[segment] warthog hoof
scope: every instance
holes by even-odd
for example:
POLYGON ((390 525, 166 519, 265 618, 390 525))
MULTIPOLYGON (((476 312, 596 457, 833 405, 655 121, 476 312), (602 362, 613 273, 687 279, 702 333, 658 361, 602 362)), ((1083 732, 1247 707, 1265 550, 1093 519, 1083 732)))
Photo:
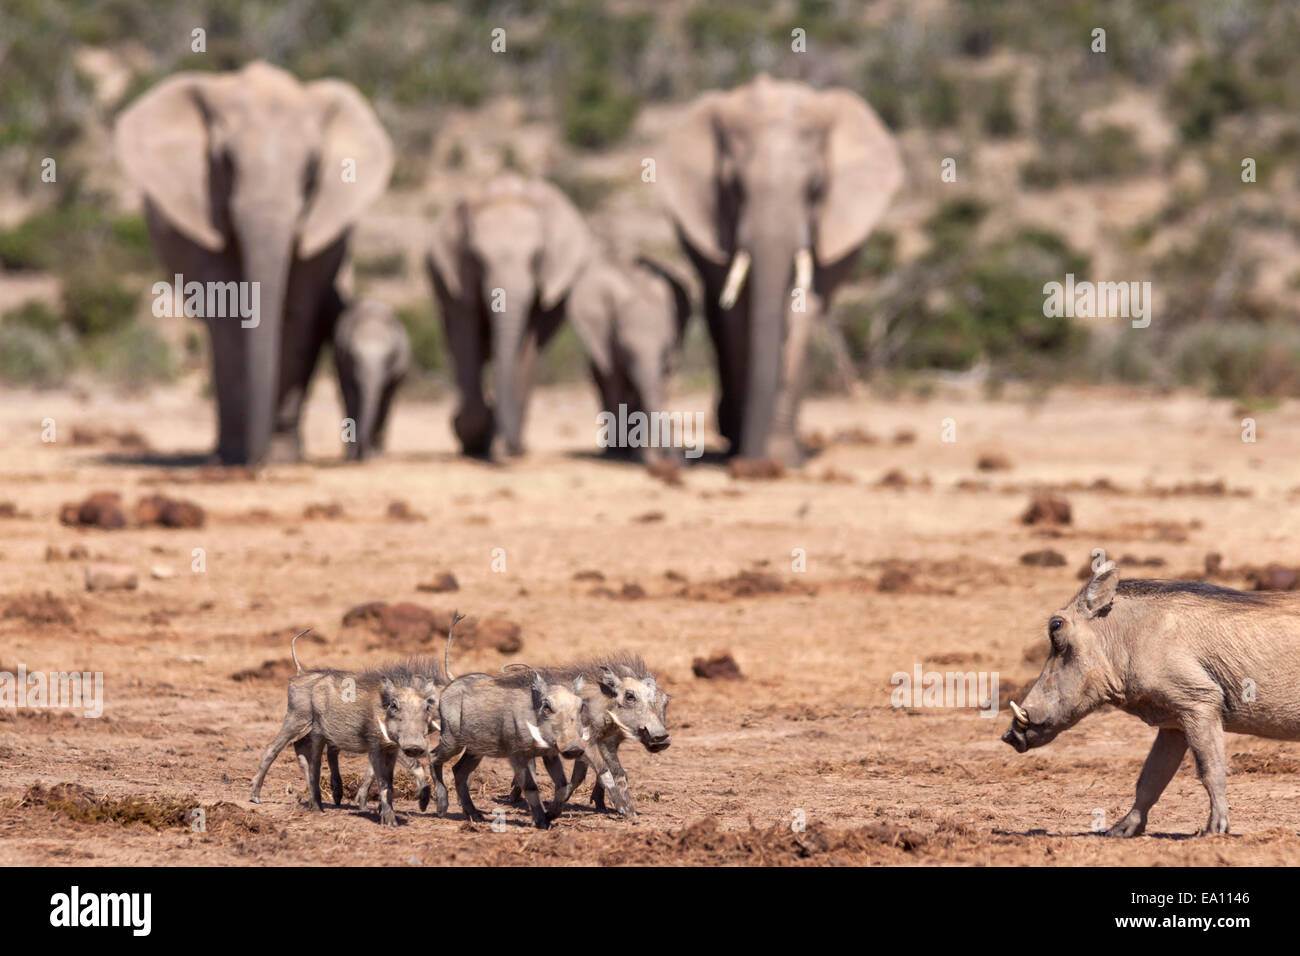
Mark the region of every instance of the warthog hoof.
POLYGON ((426 811, 430 801, 431 793, 430 787, 426 786, 419 791, 418 800, 418 805, 421 812, 426 811))
POLYGON ((1197 832, 1199 836, 1225 834, 1229 833, 1229 823, 1227 813, 1222 813, 1216 814, 1212 812, 1205 828, 1197 832))
POLYGON ((1145 820, 1131 816, 1126 816, 1113 826, 1104 832, 1109 837, 1129 838, 1141 835, 1145 829, 1145 820))
POLYGON ((261 804, 260 796, 255 794, 249 796, 249 802, 256 804, 261 804))

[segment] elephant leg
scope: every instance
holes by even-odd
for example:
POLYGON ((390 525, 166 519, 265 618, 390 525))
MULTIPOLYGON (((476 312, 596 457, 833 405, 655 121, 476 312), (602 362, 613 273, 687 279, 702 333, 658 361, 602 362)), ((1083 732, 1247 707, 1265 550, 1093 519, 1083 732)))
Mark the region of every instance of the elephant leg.
POLYGON ((325 343, 332 338, 334 328, 343 310, 343 303, 333 283, 346 247, 345 240, 339 240, 309 261, 295 261, 291 269, 285 306, 278 391, 274 424, 268 458, 273 461, 291 462, 301 460, 299 424, 309 385, 325 343))
POLYGON ((204 321, 209 331, 210 350, 212 358, 212 386, 216 398, 218 431, 216 456, 223 463, 242 461, 245 453, 242 428, 247 412, 245 397, 242 387, 245 371, 242 355, 239 323, 218 318, 204 321))
POLYGON ((748 335, 744 323, 745 303, 739 303, 734 309, 724 311, 714 301, 707 308, 708 325, 718 367, 719 399, 716 411, 718 432, 728 442, 731 453, 738 452, 741 440, 746 389, 747 369, 748 335))
POLYGON ((459 397, 458 406, 453 421, 454 430, 461 445, 463 454, 475 457, 489 456, 495 428, 493 413, 486 401, 483 390, 483 369, 489 351, 485 339, 487 328, 476 310, 444 299, 441 303, 448 350, 452 359, 459 397))
POLYGON ((397 378, 387 384, 381 397, 372 438, 372 444, 374 452, 381 452, 385 449, 386 439, 386 427, 394 395, 401 384, 401 378, 397 378))

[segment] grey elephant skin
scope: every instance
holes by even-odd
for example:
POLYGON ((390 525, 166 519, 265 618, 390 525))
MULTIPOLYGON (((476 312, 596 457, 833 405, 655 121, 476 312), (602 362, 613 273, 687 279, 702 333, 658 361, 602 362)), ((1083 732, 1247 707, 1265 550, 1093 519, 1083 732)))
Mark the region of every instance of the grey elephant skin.
POLYGON ((1242 592, 1198 581, 1122 580, 1114 562, 1107 562, 1069 603, 1050 617, 1046 625, 1051 650, 1040 676, 1019 706, 1012 700, 1013 722, 1002 739, 1021 753, 1046 744, 1103 705, 1112 705, 1159 729, 1139 777, 1133 809, 1107 832, 1112 836, 1131 837, 1144 833, 1148 814, 1190 749, 1211 806, 1204 834, 1229 832, 1224 731, 1284 740, 1300 740, 1300 597, 1288 592, 1242 592))
POLYGON ((565 300, 587 259, 593 241, 580 214, 556 187, 540 180, 504 173, 455 200, 434 222, 426 262, 440 306, 459 395, 453 426, 465 455, 499 457, 522 454, 525 413, 539 353, 561 325, 565 300), (483 369, 491 361, 494 397, 490 406, 484 394, 483 369))
MULTIPOLYGON (((663 266, 643 257, 629 263, 601 254, 582 271, 567 300, 566 316, 584 345, 603 411, 618 415, 621 404, 628 412, 666 412, 667 384, 690 312, 689 298, 683 284, 663 266)), ((643 461, 680 457, 680 453, 647 446, 635 449, 609 448, 611 457, 635 457, 643 461)))
POLYGON ((777 81, 762 74, 743 87, 701 95, 662 148, 656 179, 680 240, 703 284, 705 313, 718 365, 720 392, 717 414, 719 432, 729 441, 731 454, 798 465, 804 455, 796 438, 797 417, 804 387, 806 353, 812 328, 902 181, 902 162, 892 136, 862 98, 844 89, 816 90, 804 83, 777 81))
POLYGON ((334 335, 333 350, 346 416, 354 423, 355 433, 345 447, 348 460, 363 460, 383 451, 385 444, 386 428, 394 396, 409 369, 411 349, 408 333, 390 306, 374 300, 361 300, 347 308, 339 320, 334 335))
POLYGON ((303 401, 323 344, 329 340, 342 307, 333 282, 344 256, 351 225, 386 188, 393 163, 392 144, 366 100, 350 85, 332 78, 304 84, 281 69, 256 61, 231 74, 184 72, 167 78, 142 95, 118 117, 114 144, 120 164, 144 193, 146 219, 155 251, 169 275, 183 275, 185 283, 257 283, 260 310, 254 322, 228 315, 204 315, 210 336, 218 420, 217 457, 224 463, 257 465, 269 460, 296 460, 300 455, 298 424, 303 401))

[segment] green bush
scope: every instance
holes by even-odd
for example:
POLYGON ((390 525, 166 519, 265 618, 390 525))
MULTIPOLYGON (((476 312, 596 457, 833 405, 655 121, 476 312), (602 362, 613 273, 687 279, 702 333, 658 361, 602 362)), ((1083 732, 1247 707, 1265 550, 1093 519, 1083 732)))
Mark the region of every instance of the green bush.
POLYGON ((406 329, 411 342, 413 362, 417 368, 426 373, 433 373, 445 371, 448 364, 442 321, 431 299, 426 299, 397 309, 397 316, 406 329))
POLYGON ((392 250, 368 255, 359 254, 354 257, 353 264, 356 275, 363 278, 392 278, 406 275, 407 271, 406 254, 401 250, 392 250))
POLYGON ((638 111, 639 103, 635 96, 619 91, 608 75, 590 67, 581 73, 564 97, 562 105, 562 125, 565 140, 575 146, 588 149, 605 148, 623 139, 630 130, 638 111))
POLYGON ((25 327, 47 335, 55 335, 62 324, 61 316, 44 303, 37 300, 30 300, 4 314, 1 322, 25 327))
POLYGON ((171 350, 154 325, 146 322, 131 322, 106 331, 96 337, 85 340, 84 355, 87 365, 107 381, 123 385, 138 386, 168 381, 174 378, 177 370, 171 350))
POLYGON ((79 336, 93 337, 116 332, 133 323, 136 316, 138 296, 111 275, 96 271, 69 276, 64 279, 62 293, 63 318, 79 336))
POLYGON ((0 380, 15 386, 55 387, 65 383, 75 363, 71 349, 56 336, 20 322, 6 321, 0 325, 0 380))
POLYGON ((146 226, 142 218, 107 215, 89 202, 73 202, 38 211, 13 227, 0 232, 0 265, 12 270, 55 271, 66 269, 72 271, 81 270, 89 259, 101 259, 114 271, 142 271, 151 267, 153 260, 146 226))

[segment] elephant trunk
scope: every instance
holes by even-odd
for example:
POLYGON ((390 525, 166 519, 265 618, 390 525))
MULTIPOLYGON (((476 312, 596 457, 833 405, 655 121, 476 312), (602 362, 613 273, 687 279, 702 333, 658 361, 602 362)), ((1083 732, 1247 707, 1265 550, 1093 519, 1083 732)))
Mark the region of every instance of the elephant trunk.
POLYGON ((355 384, 357 407, 356 413, 357 441, 348 447, 349 457, 359 461, 372 456, 376 450, 380 408, 385 381, 385 357, 364 355, 356 359, 355 384))
POLYGON ((523 453, 522 435, 527 385, 524 372, 527 326, 536 290, 518 285, 508 286, 488 279, 485 300, 490 303, 501 300, 493 297, 498 294, 504 299, 504 311, 491 313, 495 401, 495 418, 494 455, 504 454, 515 456, 523 453))
POLYGON ((249 464, 263 464, 267 458, 275 425, 281 378, 281 345, 285 296, 293 249, 291 228, 259 230, 242 240, 243 279, 250 284, 249 297, 255 308, 251 317, 234 317, 216 320, 241 323, 244 382, 244 413, 241 424, 242 442, 242 459, 249 464))
POLYGON ((768 444, 775 423, 778 392, 782 384, 782 357, 785 340, 791 272, 798 246, 787 237, 768 237, 755 243, 751 251, 752 265, 747 286, 749 313, 746 395, 739 454, 748 458, 765 458, 769 453, 768 444))

